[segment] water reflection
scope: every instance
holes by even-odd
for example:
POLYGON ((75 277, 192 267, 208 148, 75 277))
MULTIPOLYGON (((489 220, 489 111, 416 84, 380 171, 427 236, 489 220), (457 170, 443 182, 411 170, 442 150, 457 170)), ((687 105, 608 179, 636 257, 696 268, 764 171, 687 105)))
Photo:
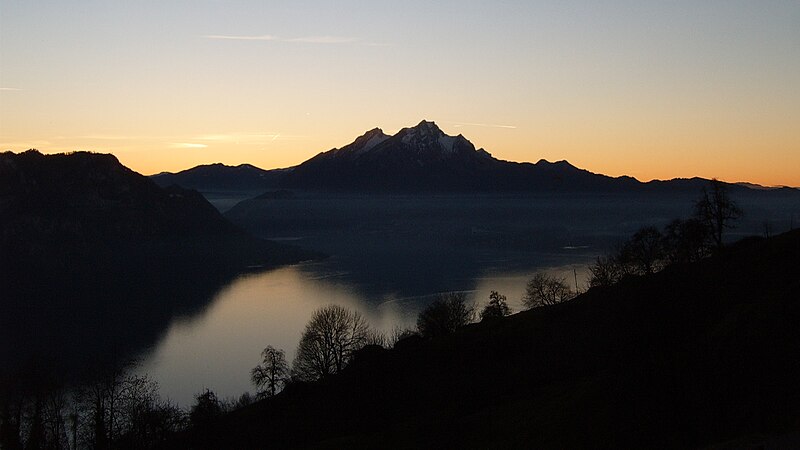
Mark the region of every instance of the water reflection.
MULTIPOLYGON (((299 196, 291 201, 251 203, 249 211, 236 207, 228 217, 260 237, 291 239, 293 244, 335 256, 326 261, 289 267, 240 277, 218 292, 205 310, 192 317, 174 320, 140 368, 161 383, 162 393, 184 405, 192 404, 193 395, 208 387, 224 398, 252 390, 248 373, 259 361, 260 352, 267 344, 284 349, 288 360, 292 361, 303 329, 315 309, 332 302, 361 312, 375 328, 385 331, 414 325, 417 314, 438 291, 465 291, 480 307, 493 289, 508 297, 509 306, 519 312, 526 282, 535 271, 544 269, 582 291, 587 288, 587 266, 597 256, 644 225, 664 226, 669 220, 690 215, 695 193, 661 198, 638 196, 566 196, 526 198, 504 197, 460 198, 456 197, 342 198, 299 196)), ((795 225, 786 213, 797 209, 797 203, 778 198, 768 201, 756 194, 738 199, 748 214, 735 231, 743 235, 761 233, 766 222, 778 233, 795 225)))
MULTIPOLYGON (((139 371, 147 373, 159 382, 163 394, 183 405, 191 405, 195 394, 208 387, 222 397, 237 396, 244 392, 253 390, 249 378, 250 369, 259 363, 260 352, 267 344, 284 349, 288 360, 292 361, 303 329, 315 309, 327 304, 335 303, 361 312, 375 328, 389 333, 395 327, 413 327, 418 313, 430 300, 430 296, 403 297, 392 294, 366 298, 344 280, 349 275, 324 262, 288 267, 242 276, 218 292, 208 308, 196 316, 176 319, 151 353, 145 356, 139 371)), ((476 280, 463 280, 463 289, 475 303, 485 302, 491 290, 496 290, 506 295, 515 311, 520 311, 525 284, 534 268, 528 271, 506 272, 490 270, 476 280)), ((571 281, 574 266, 564 266, 549 270, 571 281)), ((585 279, 585 266, 576 266, 580 278, 585 279)))

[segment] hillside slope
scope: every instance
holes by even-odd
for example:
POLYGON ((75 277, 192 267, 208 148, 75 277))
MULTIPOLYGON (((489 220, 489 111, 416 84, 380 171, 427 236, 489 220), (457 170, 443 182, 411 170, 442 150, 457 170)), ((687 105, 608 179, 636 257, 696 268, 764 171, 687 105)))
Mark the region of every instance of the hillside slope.
MULTIPOLYGON (((523 312, 503 319, 469 326, 452 336, 432 341, 408 340, 393 350, 367 350, 342 374, 316 384, 294 384, 277 396, 230 414, 202 435, 207 444, 239 447, 384 448, 692 448, 744 438, 757 443, 762 436, 800 431, 800 358, 800 230, 772 238, 743 240, 718 256, 690 265, 674 266, 652 276, 630 278, 611 288, 593 289, 570 302, 552 307, 523 312)), ((176 445, 186 445, 201 436, 190 434, 176 445)))
POLYGON ((199 193, 175 187, 162 189, 151 180, 124 167, 113 155, 86 153, 47 155, 29 151, 20 154, 0 153, 0 337, 0 369, 7 369, 26 359, 41 359, 78 366, 82 360, 95 358, 97 347, 120 354, 151 344, 174 313, 200 307, 220 285, 239 272, 253 266, 275 266, 314 257, 308 252, 253 237, 226 221, 199 193))

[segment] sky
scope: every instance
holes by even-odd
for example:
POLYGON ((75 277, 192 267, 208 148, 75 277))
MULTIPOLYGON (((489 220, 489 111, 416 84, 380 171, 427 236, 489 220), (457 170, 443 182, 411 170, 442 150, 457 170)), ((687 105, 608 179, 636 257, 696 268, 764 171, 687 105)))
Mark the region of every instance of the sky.
POLYGON ((0 150, 22 151, 33 147, 45 153, 85 150, 114 153, 128 167, 145 174, 182 170, 204 163, 253 164, 266 169, 293 166, 323 151, 346 145, 374 126, 391 134, 426 119, 435 121, 447 134, 461 134, 499 158, 513 161, 566 160, 581 168, 610 175, 631 175, 643 180, 699 176, 772 185, 800 186, 800 1, 679 0, 441 1, 332 1, 204 0, 178 1, 0 0, 0 150))

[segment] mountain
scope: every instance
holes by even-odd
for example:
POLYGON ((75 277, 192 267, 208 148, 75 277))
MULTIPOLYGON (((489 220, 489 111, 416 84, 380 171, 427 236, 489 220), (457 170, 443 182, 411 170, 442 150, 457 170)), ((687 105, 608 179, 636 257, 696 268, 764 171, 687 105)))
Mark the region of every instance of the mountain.
MULTIPOLYGON (((164 186, 175 184, 208 192, 223 190, 255 190, 286 189, 332 191, 379 192, 411 193, 418 192, 488 192, 553 193, 589 192, 596 193, 631 192, 697 192, 709 182, 700 178, 654 181, 643 183, 631 177, 610 177, 578 168, 566 161, 551 162, 543 160, 533 163, 521 163, 499 160, 483 149, 478 149, 462 135, 454 136, 447 135, 433 122, 424 120, 414 127, 404 128, 391 137, 378 128, 372 129, 344 147, 323 152, 297 166, 267 171, 248 165, 233 167, 217 164, 196 167, 176 174, 164 173, 152 177, 158 184, 164 186)), ((754 190, 752 185, 729 184, 730 191, 754 190)))
POLYGON ((315 383, 292 383, 281 393, 224 416, 219 421, 177 438, 173 448, 262 448, 266 443, 277 448, 796 448, 800 442, 800 365, 797 360, 800 348, 800 264, 800 230, 767 239, 749 238, 712 257, 692 264, 673 265, 654 275, 627 278, 613 286, 594 288, 568 302, 467 326, 450 335, 434 339, 410 338, 399 341, 393 350, 366 347, 343 372, 315 383))
MULTIPOLYGON (((281 251, 293 252, 287 247, 254 238, 232 225, 196 191, 176 187, 160 188, 151 180, 125 167, 112 155, 80 152, 70 154, 44 155, 34 150, 18 154, 8 152, 0 154, 0 245, 6 255, 35 259, 46 256, 48 251, 62 250, 71 245, 85 249, 127 244, 146 245, 179 241, 192 243, 196 250, 212 246, 215 241, 222 240, 238 243, 233 248, 250 249, 236 256, 241 258, 238 264, 232 259, 226 262, 234 265, 273 264, 285 262, 281 251)), ((220 254, 214 260, 227 259, 229 255, 220 254)))
POLYGON ((48 156, 32 150, 18 154, 0 152, 0 340, 0 374, 15 364, 47 355, 48 361, 75 367, 96 357, 98 348, 122 355, 153 344, 175 313, 194 310, 202 306, 219 287, 240 272, 254 266, 275 266, 311 258, 316 255, 293 247, 258 239, 231 224, 197 192, 177 187, 162 189, 149 179, 125 167, 112 155, 81 152, 48 156))
POLYGON ((403 129, 393 136, 386 135, 379 129, 373 129, 347 146, 321 153, 287 172, 282 184, 289 188, 370 191, 393 191, 406 192, 429 191, 485 191, 542 191, 565 190, 622 189, 635 182, 631 179, 614 179, 579 169, 564 161, 553 163, 542 160, 535 164, 500 161, 483 149, 478 149, 462 135, 448 136, 433 122, 422 121, 417 126, 403 129))
POLYGON ((283 173, 281 170, 275 170, 267 171, 248 164, 243 164, 236 166, 229 166, 217 163, 208 165, 202 165, 176 173, 163 172, 150 177, 158 186, 167 187, 173 185, 179 185, 185 188, 207 191, 259 191, 278 183, 283 173))

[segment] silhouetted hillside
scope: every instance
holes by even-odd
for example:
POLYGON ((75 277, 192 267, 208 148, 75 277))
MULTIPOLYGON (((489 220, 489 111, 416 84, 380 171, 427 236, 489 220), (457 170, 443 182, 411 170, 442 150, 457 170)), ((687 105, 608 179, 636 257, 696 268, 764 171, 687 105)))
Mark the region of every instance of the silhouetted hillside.
POLYGON ((222 283, 251 266, 271 266, 305 260, 314 255, 291 247, 254 238, 229 223, 197 192, 175 187, 161 189, 151 180, 122 166, 114 156, 82 152, 47 156, 31 150, 20 154, 0 153, 0 331, 0 360, 7 369, 20 360, 42 357, 74 364, 80 358, 94 359, 99 346, 121 354, 151 343, 175 313, 201 307, 222 283))
POLYGON ((719 255, 688 265, 672 266, 652 276, 629 278, 612 287, 592 290, 568 302, 470 326, 442 339, 401 341, 394 350, 366 349, 346 371, 318 383, 290 385, 283 393, 231 414, 203 432, 217 439, 198 443, 191 433, 172 443, 177 446, 271 447, 342 448, 693 448, 729 441, 759 444, 761 437, 800 431, 800 327, 800 230, 767 239, 751 238, 730 247, 719 255))
POLYGON ((173 186, 162 189, 150 180, 121 165, 114 156, 81 152, 46 156, 33 150, 16 155, 12 153, 0 153, 0 244, 5 251, 15 254, 17 265, 21 260, 39 264, 55 255, 47 253, 74 249, 65 247, 78 246, 84 249, 101 248, 112 251, 116 245, 135 243, 141 245, 158 241, 168 243, 192 241, 200 247, 208 247, 208 251, 222 242, 232 247, 230 253, 220 252, 205 263, 213 264, 219 262, 242 268, 252 265, 274 265, 294 261, 302 256, 297 249, 253 238, 229 223, 198 192, 173 186))
POLYGON ((248 164, 243 164, 236 166, 228 166, 218 163, 207 165, 202 165, 176 173, 165 172, 150 176, 159 186, 165 187, 173 185, 179 185, 185 188, 206 191, 259 191, 269 187, 278 185, 283 175, 284 170, 264 170, 248 164))

